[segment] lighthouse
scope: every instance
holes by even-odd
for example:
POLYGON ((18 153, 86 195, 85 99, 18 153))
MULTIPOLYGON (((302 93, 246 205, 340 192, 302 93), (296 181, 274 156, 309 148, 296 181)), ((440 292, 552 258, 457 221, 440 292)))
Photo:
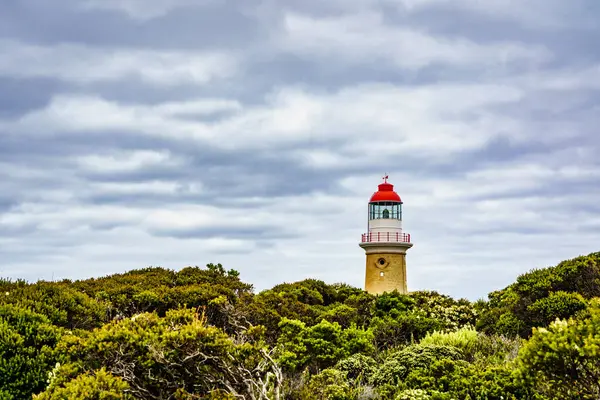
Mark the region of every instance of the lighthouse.
POLYGON ((379 294, 396 290, 401 293, 407 293, 406 262, 406 251, 413 246, 410 239, 410 235, 402 231, 402 202, 400 197, 394 190, 394 186, 388 182, 388 176, 384 175, 382 183, 378 185, 378 190, 371 197, 368 204, 368 228, 366 233, 362 234, 360 246, 366 251, 365 291, 374 294, 379 294))

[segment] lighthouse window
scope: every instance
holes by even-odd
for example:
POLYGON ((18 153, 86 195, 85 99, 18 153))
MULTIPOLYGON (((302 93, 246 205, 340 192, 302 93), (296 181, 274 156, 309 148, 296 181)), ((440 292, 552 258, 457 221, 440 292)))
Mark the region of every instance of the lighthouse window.
POLYGON ((393 219, 402 220, 402 207, 400 203, 387 202, 369 203, 369 219, 373 220, 376 219, 393 219))

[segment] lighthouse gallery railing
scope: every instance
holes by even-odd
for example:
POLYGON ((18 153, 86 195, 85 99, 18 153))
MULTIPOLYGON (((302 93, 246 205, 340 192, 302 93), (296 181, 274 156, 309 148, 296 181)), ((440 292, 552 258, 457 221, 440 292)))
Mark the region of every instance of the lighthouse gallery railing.
POLYGON ((405 233, 393 232, 372 232, 368 233, 362 234, 362 242, 393 242, 410 243, 410 234, 405 233))

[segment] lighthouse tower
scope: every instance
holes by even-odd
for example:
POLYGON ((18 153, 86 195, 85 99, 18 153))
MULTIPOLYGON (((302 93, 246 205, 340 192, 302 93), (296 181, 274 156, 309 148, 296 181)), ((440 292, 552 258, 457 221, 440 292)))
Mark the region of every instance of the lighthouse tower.
POLYGON ((410 234, 404 233, 402 229, 402 202, 400 197, 394 190, 393 185, 387 182, 388 176, 383 177, 384 182, 378 185, 378 191, 371 196, 368 206, 368 231, 362 237, 360 245, 366 252, 366 262, 365 291, 374 294, 379 294, 396 290, 401 293, 407 293, 406 264, 406 251, 414 245, 410 241, 410 234))

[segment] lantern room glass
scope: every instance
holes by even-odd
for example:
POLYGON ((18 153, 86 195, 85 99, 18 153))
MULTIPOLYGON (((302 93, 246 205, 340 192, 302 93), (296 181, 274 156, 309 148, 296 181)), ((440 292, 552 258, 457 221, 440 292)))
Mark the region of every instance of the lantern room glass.
POLYGON ((369 204, 369 220, 380 219, 391 219, 402 220, 402 203, 394 202, 374 202, 369 204))

